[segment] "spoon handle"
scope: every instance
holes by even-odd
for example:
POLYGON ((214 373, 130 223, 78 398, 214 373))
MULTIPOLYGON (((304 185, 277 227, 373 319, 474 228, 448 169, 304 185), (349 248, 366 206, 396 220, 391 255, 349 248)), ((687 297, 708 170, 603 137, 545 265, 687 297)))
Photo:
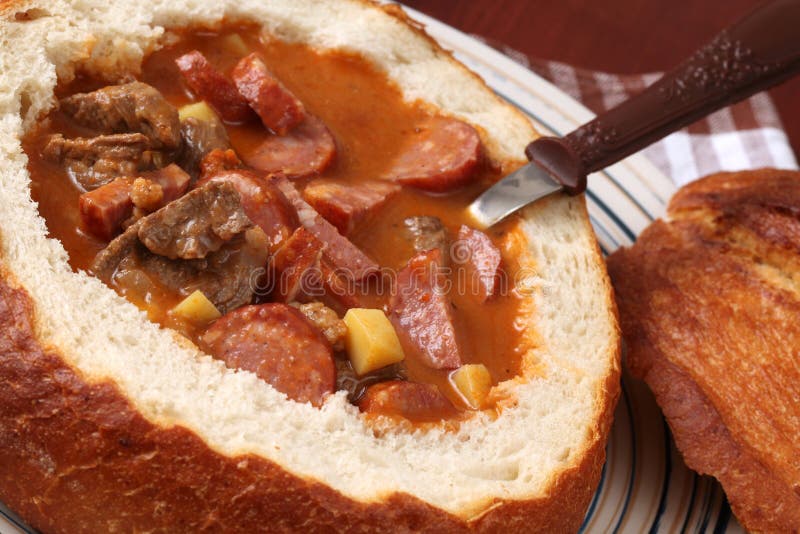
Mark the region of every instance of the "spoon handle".
POLYGON ((587 175, 613 164, 677 130, 721 108, 744 99, 760 91, 785 81, 800 71, 800 0, 773 0, 763 4, 744 18, 721 32, 709 43, 644 91, 606 112, 562 138, 543 137, 527 145, 526 155, 546 168, 560 181, 568 193, 577 194, 585 191, 587 175))

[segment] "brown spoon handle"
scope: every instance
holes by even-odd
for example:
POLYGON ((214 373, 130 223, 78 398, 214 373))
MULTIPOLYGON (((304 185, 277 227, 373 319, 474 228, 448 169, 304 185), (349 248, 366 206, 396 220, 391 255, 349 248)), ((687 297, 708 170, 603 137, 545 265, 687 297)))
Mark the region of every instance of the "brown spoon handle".
POLYGON ((800 0, 771 0, 719 34, 710 42, 643 92, 601 115, 562 138, 544 137, 533 142, 525 149, 528 158, 541 164, 562 184, 568 193, 577 194, 585 191, 587 175, 613 164, 673 132, 717 110, 784 81, 800 72, 800 0))

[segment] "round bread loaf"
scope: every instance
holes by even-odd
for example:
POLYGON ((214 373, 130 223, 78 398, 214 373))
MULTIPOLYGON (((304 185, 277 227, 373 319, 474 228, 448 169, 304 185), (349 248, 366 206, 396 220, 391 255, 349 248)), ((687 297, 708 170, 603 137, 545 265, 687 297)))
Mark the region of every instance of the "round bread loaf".
POLYGON ((144 313, 87 273, 71 271, 63 245, 50 238, 29 192, 30 180, 20 139, 36 120, 55 106, 54 88, 82 72, 111 82, 139 71, 143 58, 170 39, 168 28, 219 26, 224 21, 252 21, 277 38, 307 44, 320 50, 338 49, 363 55, 398 85, 407 101, 422 101, 440 113, 460 118, 478 128, 488 156, 506 171, 519 164, 525 145, 537 135, 526 117, 494 95, 479 78, 457 62, 398 9, 355 0, 147 0, 132 2, 11 0, 0 7, 0 383, 0 499, 41 532, 193 531, 448 531, 577 531, 600 476, 606 440, 619 390, 618 331, 610 286, 582 199, 557 196, 535 204, 520 215, 513 251, 530 274, 521 318, 530 344, 521 375, 498 386, 507 399, 497 418, 480 412, 458 425, 412 430, 367 422, 340 392, 319 407, 291 401, 250 372, 234 372, 170 331, 148 322, 144 313))

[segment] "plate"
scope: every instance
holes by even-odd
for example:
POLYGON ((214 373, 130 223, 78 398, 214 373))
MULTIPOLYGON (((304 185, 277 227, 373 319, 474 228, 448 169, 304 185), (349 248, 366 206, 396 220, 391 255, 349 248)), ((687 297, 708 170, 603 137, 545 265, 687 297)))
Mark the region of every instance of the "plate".
MULTIPOLYGON (((666 423, 649 390, 643 382, 625 375, 622 382, 622 390, 607 450, 607 459, 599 486, 580 531, 590 533, 743 533, 744 529, 735 520, 720 485, 713 478, 700 476, 687 468, 675 446, 666 423)), ((405 8, 411 17, 424 24, 428 33, 472 70, 479 74, 498 95, 527 114, 541 133, 563 136, 595 116, 591 111, 547 81, 496 50, 457 30, 410 8, 405 8)), ((600 173, 593 174, 588 180, 587 207, 603 253, 607 255, 621 246, 629 246, 643 229, 663 214, 668 201, 676 189, 673 182, 641 155, 634 155, 600 173)))
MULTIPOLYGON (((598 489, 589 508, 580 532, 627 533, 745 533, 733 517, 720 486, 713 478, 699 476, 686 467, 675 447, 666 424, 647 387, 642 382, 624 375, 621 395, 607 449, 607 459, 598 489)), ((479 74, 498 95, 526 113, 542 133, 562 135, 593 118, 592 112, 545 80, 494 49, 455 29, 410 8, 405 8, 409 15, 425 25, 429 34, 471 69, 479 74)), ((590 177, 587 193, 588 210, 603 253, 607 255, 620 246, 629 246, 649 223, 663 213, 667 202, 675 190, 674 184, 644 157, 636 155, 590 177)), ((21 520, 0 503, 0 534, 34 533, 21 520)))

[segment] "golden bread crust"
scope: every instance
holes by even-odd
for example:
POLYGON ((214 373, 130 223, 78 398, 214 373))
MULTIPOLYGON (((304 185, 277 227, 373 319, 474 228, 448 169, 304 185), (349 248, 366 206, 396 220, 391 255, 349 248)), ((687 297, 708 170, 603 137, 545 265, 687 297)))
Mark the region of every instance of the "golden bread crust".
POLYGON ((752 172, 718 174, 689 185, 676 194, 668 209, 669 221, 656 221, 643 233, 633 247, 616 252, 608 259, 609 271, 616 290, 623 335, 628 347, 627 363, 635 375, 643 378, 652 388, 689 467, 720 479, 737 517, 749 530, 790 531, 800 529, 800 385, 800 332, 796 326, 800 311, 799 265, 800 238, 800 172, 765 170, 752 172))
POLYGON ((24 290, 12 287, 6 273, 0 281, 0 381, 8 386, 0 389, 0 499, 42 532, 171 531, 280 532, 301 530, 308 532, 347 531, 370 532, 384 531, 389 524, 395 532, 560 532, 577 530, 599 479, 604 459, 604 439, 611 421, 611 409, 596 430, 598 437, 580 464, 560 474, 549 497, 537 500, 498 502, 489 512, 469 523, 434 508, 407 494, 394 494, 379 503, 358 503, 319 483, 297 477, 272 462, 253 456, 228 457, 212 450, 196 435, 183 427, 159 427, 140 416, 113 383, 88 383, 64 362, 56 351, 42 347, 34 335, 32 304, 24 290))

